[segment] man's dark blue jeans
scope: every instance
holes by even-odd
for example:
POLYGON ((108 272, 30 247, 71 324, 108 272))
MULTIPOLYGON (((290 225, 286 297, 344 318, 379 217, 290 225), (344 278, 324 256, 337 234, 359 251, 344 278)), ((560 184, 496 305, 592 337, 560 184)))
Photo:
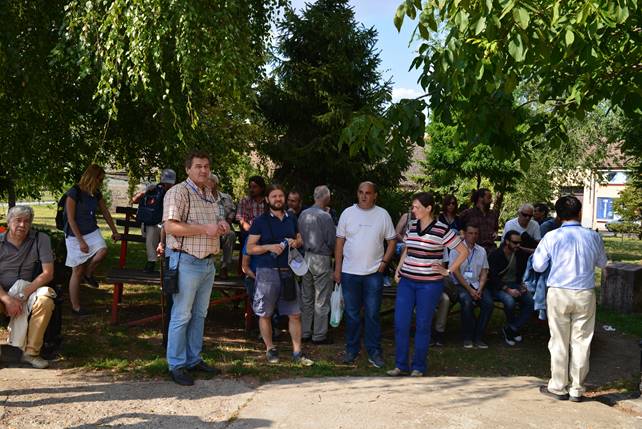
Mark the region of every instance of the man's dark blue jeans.
MULTIPOLYGON (((502 290, 492 292, 494 300, 502 302, 507 321, 507 326, 516 333, 529 321, 534 310, 534 302, 531 294, 527 291, 516 298, 513 297, 508 293, 502 290), (515 307, 518 302, 519 303, 520 311, 516 316, 515 312, 515 307)), ((521 288, 516 284, 510 284, 506 286, 510 289, 518 290, 521 288)))
POLYGON ((341 281, 345 307, 346 333, 346 356, 356 357, 360 350, 361 324, 360 312, 364 307, 365 331, 365 346, 369 357, 381 356, 381 338, 380 313, 383 285, 383 273, 376 272, 368 275, 359 275, 342 273, 341 281))

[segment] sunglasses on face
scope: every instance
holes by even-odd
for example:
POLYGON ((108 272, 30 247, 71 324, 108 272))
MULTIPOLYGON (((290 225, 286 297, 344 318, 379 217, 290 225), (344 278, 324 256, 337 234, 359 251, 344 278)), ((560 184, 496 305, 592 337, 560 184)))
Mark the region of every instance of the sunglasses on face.
POLYGON ((531 214, 520 212, 520 215, 524 217, 532 218, 533 216, 533 214, 531 214))

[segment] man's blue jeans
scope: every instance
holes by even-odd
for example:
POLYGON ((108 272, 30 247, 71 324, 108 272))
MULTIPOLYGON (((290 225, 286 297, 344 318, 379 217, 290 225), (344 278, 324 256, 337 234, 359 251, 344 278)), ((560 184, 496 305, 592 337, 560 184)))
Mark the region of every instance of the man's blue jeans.
MULTIPOLYGON (((530 319, 534 310, 534 302, 530 292, 527 291, 523 294, 516 298, 514 298, 506 292, 502 290, 492 292, 494 300, 502 302, 505 314, 506 314, 507 326, 517 333, 530 319), (520 310, 518 315, 515 314, 515 305, 519 302, 520 310)), ((511 289, 519 290, 519 285, 515 284, 510 284, 506 286, 511 289)))
POLYGON ((457 289, 461 310, 461 318, 464 341, 482 341, 484 333, 493 312, 493 300, 491 292, 485 287, 480 300, 474 301, 468 291, 462 286, 458 284, 457 289), (480 310, 479 319, 475 321, 474 310, 475 305, 480 305, 480 310))
POLYGON ((381 355, 381 339, 380 312, 383 284, 383 273, 376 272, 368 275, 359 275, 342 273, 341 280, 345 309, 344 313, 346 322, 346 355, 354 357, 360 352, 361 323, 360 314, 362 306, 364 308, 365 330, 365 345, 367 352, 370 357, 381 355))
POLYGON ((179 274, 178 276, 179 292, 173 295, 173 302, 168 331, 167 359, 170 370, 183 367, 189 368, 202 360, 200 354, 202 349, 205 318, 208 310, 215 274, 214 257, 199 259, 189 254, 167 250, 170 260, 170 269, 176 268, 180 256, 179 274))
POLYGON ((395 333, 396 355, 396 367, 404 371, 417 370, 424 374, 427 369, 427 357, 431 333, 431 323, 436 308, 440 301, 444 286, 443 281, 415 281, 402 278, 398 285, 395 306, 395 333), (416 314, 415 346, 411 369, 409 363, 410 332, 413 310, 416 314))

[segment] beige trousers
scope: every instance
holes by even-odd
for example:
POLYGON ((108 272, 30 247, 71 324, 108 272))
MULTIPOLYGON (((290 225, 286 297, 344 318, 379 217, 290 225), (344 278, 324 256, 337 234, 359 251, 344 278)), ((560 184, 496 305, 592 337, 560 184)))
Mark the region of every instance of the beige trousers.
MULTIPOLYGON (((53 300, 46 296, 38 296, 32 307, 31 315, 29 320, 27 334, 27 344, 25 349, 25 353, 32 356, 38 356, 43 343, 44 335, 52 314, 55 305, 53 300)), ((0 301, 0 314, 6 314, 6 310, 3 304, 0 301)))
POLYGON ((547 313, 551 339, 548 345, 551 357, 551 378, 548 384, 548 391, 560 395, 567 393, 575 397, 581 397, 585 391, 584 382, 589 370, 590 347, 594 332, 596 307, 596 298, 594 289, 582 290, 574 290, 558 288, 549 288, 547 292, 547 313))

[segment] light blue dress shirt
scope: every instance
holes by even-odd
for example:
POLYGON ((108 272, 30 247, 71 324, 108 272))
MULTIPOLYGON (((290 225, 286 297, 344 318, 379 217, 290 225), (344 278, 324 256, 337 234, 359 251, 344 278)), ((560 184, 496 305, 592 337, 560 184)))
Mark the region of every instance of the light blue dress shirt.
POLYGON ((549 265, 551 269, 547 282, 548 287, 578 290, 595 288, 594 274, 596 266, 603 268, 607 265, 607 258, 603 242, 599 234, 589 229, 584 228, 576 221, 565 221, 560 228, 548 233, 542 238, 533 255, 533 269, 538 272, 544 272, 549 265))

